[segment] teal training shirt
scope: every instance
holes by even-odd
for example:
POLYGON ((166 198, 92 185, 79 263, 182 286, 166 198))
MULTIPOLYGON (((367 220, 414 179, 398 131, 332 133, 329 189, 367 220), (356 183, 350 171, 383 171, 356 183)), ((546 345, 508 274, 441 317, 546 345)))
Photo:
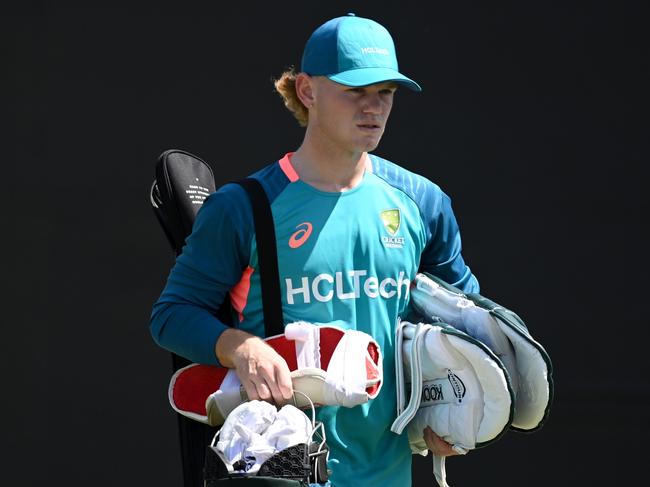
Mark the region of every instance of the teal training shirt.
MULTIPOLYGON (((400 487, 411 484, 411 456, 406 433, 397 436, 389 430, 396 415, 396 397, 393 341, 396 321, 407 311, 410 283, 418 270, 427 271, 468 292, 479 292, 478 282, 463 261, 459 231, 448 196, 434 183, 377 156, 370 155, 362 182, 349 191, 334 193, 320 191, 300 180, 287 156, 254 174, 268 194, 274 219, 285 324, 301 320, 318 324, 327 323, 368 333, 378 342, 383 356, 383 386, 377 398, 355 408, 337 407, 319 407, 318 419, 325 423, 333 487, 388 486, 400 487)), ((197 216, 193 231, 169 276, 167 284, 152 312, 151 330, 156 343, 197 363, 217 364, 213 346, 227 327, 214 316, 229 291, 236 314, 236 326, 260 337, 264 334, 262 303, 252 211, 247 195, 239 185, 229 183, 207 198, 197 216)))

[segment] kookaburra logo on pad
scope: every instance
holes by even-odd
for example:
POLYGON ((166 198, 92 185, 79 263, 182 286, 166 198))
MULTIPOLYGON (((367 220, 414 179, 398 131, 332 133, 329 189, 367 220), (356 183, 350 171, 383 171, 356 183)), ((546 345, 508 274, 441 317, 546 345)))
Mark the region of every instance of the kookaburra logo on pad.
POLYGON ((443 389, 441 385, 436 383, 432 383, 428 384, 423 384, 421 402, 443 401, 444 399, 443 389))
POLYGON ((466 387, 461 378, 448 369, 446 378, 439 378, 431 380, 423 381, 420 402, 420 407, 435 405, 435 403, 444 403, 452 401, 461 404, 466 393, 466 387))
POLYGON ((461 379, 450 370, 448 368, 448 379, 453 391, 453 392, 457 399, 459 403, 462 402, 462 398, 464 397, 466 392, 466 388, 464 384, 461 379))

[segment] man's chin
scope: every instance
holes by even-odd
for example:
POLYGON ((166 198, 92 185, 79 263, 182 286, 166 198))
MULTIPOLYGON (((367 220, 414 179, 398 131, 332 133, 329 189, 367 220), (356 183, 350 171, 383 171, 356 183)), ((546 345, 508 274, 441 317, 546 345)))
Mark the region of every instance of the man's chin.
POLYGON ((381 137, 378 138, 368 139, 359 144, 362 148, 361 147, 361 151, 366 152, 370 152, 376 149, 380 143, 381 137))

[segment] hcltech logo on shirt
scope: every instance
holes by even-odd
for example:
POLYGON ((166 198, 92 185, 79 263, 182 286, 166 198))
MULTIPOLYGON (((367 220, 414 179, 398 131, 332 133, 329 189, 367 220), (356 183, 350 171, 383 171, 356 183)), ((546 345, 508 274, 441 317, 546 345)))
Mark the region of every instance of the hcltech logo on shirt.
POLYGON ((285 278, 287 304, 293 305, 297 297, 302 297, 302 302, 309 303, 314 299, 320 302, 332 301, 335 296, 338 300, 359 299, 362 293, 369 298, 378 298, 389 299, 395 297, 400 298, 408 295, 410 287, 410 280, 405 277, 405 271, 400 271, 397 279, 389 277, 380 280, 377 276, 368 276, 368 270, 352 270, 345 273, 337 271, 334 275, 323 273, 311 278, 307 276, 301 277, 297 283, 291 278, 285 278))
POLYGON ((380 217, 386 230, 389 234, 389 236, 382 236, 381 239, 384 246, 388 248, 404 248, 404 237, 397 237, 395 236, 399 229, 401 224, 401 214, 399 209, 393 208, 394 209, 385 210, 380 213, 380 217))

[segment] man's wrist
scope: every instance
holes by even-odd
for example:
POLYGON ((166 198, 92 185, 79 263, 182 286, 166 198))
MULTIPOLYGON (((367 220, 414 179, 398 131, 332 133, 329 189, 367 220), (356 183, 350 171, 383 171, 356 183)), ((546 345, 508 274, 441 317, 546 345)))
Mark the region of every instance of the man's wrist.
POLYGON ((256 338, 255 336, 244 331, 234 328, 229 328, 221 333, 215 345, 215 354, 220 364, 225 367, 232 368, 235 366, 234 355, 245 341, 256 338))

